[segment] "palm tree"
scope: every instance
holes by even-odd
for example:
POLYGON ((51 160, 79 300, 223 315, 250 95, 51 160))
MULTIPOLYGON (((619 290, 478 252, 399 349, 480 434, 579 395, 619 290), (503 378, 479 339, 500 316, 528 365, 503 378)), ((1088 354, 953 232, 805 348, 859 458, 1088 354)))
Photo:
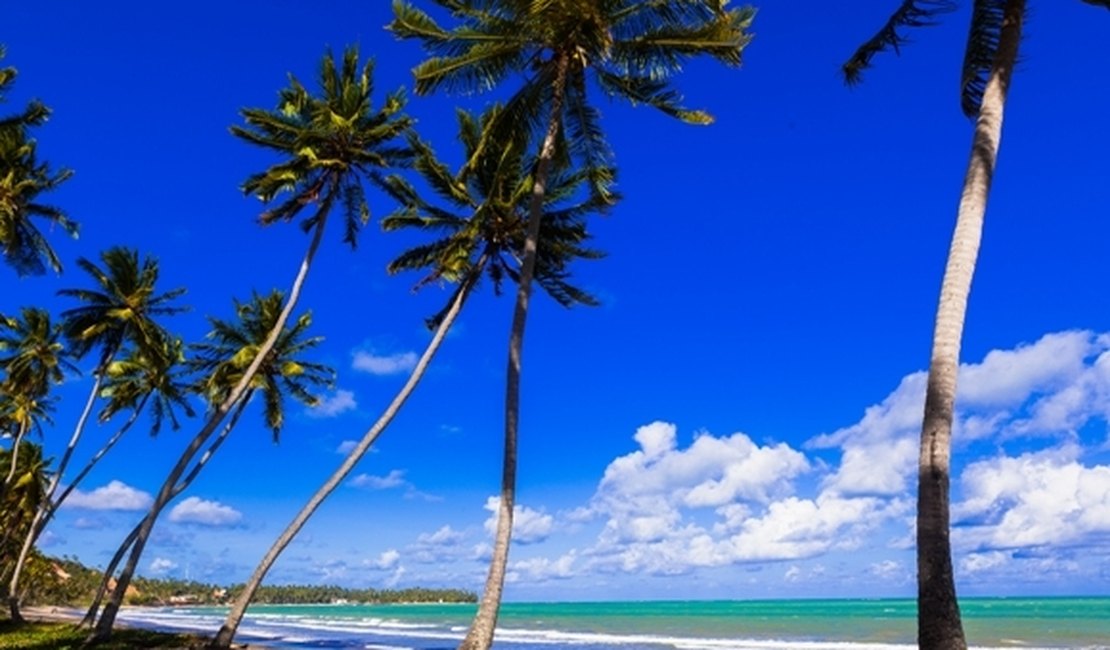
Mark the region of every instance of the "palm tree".
POLYGON ((49 462, 43 459, 40 446, 25 441, 21 443, 22 451, 15 459, 15 448, 11 451, 0 450, 0 465, 10 463, 15 460, 18 468, 10 490, 0 496, 0 568, 0 580, 6 579, 8 573, 15 565, 16 548, 13 542, 26 528, 44 499, 46 484, 46 468, 49 462))
POLYGON ((342 205, 345 220, 344 241, 354 247, 360 227, 370 216, 362 181, 377 181, 382 170, 405 163, 412 154, 394 141, 411 127, 412 119, 403 114, 404 98, 399 91, 388 96, 383 107, 374 111, 370 98, 373 88, 371 62, 359 68, 357 47, 346 50, 340 67, 330 53, 322 57, 319 78, 322 95, 313 95, 293 76, 289 87, 280 92, 278 110, 243 109, 246 127, 232 127, 232 133, 248 142, 278 153, 286 159, 251 177, 243 184, 243 191, 269 203, 287 191, 291 196, 260 215, 262 225, 295 219, 310 204, 316 207, 301 223, 303 229, 313 234, 283 308, 250 365, 241 373, 236 384, 226 394, 224 401, 216 406, 166 478, 143 523, 144 529, 133 549, 126 569, 97 625, 93 640, 107 639, 144 544, 159 513, 173 497, 176 486, 193 459, 248 390, 260 365, 275 345, 295 307, 323 235, 330 212, 337 201, 342 205))
MULTIPOLYGON (((0 246, 6 260, 20 276, 43 274, 48 264, 55 272, 60 272, 62 267, 57 255, 31 219, 41 218, 76 237, 78 227, 60 209, 38 202, 39 195, 56 188, 71 176, 72 172, 66 169, 52 171, 47 163, 38 161, 36 155, 36 142, 29 137, 28 130, 45 122, 50 112, 41 102, 33 101, 20 113, 0 118, 0 246)), ((14 81, 17 73, 13 67, 0 68, 0 100, 14 81)), ((4 49, 0 46, 0 60, 4 55, 4 49)))
MULTIPOLYGON (((194 356, 186 362, 188 368, 201 376, 192 388, 202 394, 212 408, 218 408, 230 401, 237 406, 229 424, 187 474, 170 475, 174 481, 161 504, 157 501, 137 528, 119 548, 118 558, 130 547, 131 552, 91 639, 95 641, 111 631, 100 629, 109 614, 112 621, 122 601, 119 585, 130 583, 155 521, 165 506, 192 482, 237 422, 238 417, 256 393, 262 396, 264 421, 277 442, 284 420, 284 407, 287 395, 308 406, 318 405, 319 397, 312 391, 334 384, 334 372, 326 366, 305 360, 300 356, 320 344, 323 338, 306 336, 312 317, 306 313, 281 330, 268 351, 265 345, 288 304, 279 290, 264 296, 254 295, 250 302, 236 304, 237 321, 233 322, 210 318, 211 331, 206 342, 193 345, 194 356), (249 384, 242 400, 232 399, 231 394, 249 376, 249 384)), ((189 462, 196 455, 186 450, 189 462)), ((106 570, 105 579, 112 574, 106 570)))
MULTIPOLYGON (((924 649, 962 649, 967 647, 956 594, 950 543, 950 486, 951 438, 960 348, 970 289, 982 234, 985 213, 1000 143, 1005 104, 1019 47, 1025 10, 1025 0, 976 0, 972 9, 970 35, 965 49, 961 87, 961 108, 976 123, 969 161, 942 284, 933 335, 920 446, 917 513, 918 643, 924 649)), ((942 14, 957 7, 952 0, 905 0, 877 33, 854 53, 842 69, 849 84, 858 82, 875 55, 905 44, 904 28, 934 24, 942 14)), ((1110 0, 1083 0, 1090 4, 1110 9, 1110 0)))
POLYGON ((63 342, 61 325, 52 323, 49 313, 39 308, 28 307, 22 309, 19 317, 0 317, 0 371, 5 372, 0 384, 0 431, 13 439, 8 472, 0 489, 0 498, 9 488, 15 479, 21 443, 27 434, 41 429, 41 422, 47 421, 52 400, 48 395, 50 386, 63 382, 66 370, 74 370, 63 342))
POLYGON ((687 58, 706 54, 728 65, 739 65, 754 12, 751 8, 726 9, 722 0, 552 0, 433 0, 460 22, 453 30, 444 29, 428 15, 403 0, 394 0, 395 19, 390 28, 400 37, 418 39, 433 57, 415 68, 416 92, 423 95, 441 88, 472 91, 490 89, 516 71, 528 77, 506 106, 503 128, 543 132, 532 188, 531 203, 509 342, 505 407, 505 450, 497 531, 491 565, 479 611, 460 648, 486 650, 492 643, 507 562, 515 497, 516 452, 519 412, 519 379, 525 326, 545 194, 561 133, 567 133, 566 153, 578 159, 590 175, 592 193, 603 199, 608 196, 611 179, 607 175, 609 153, 596 109, 588 102, 587 90, 591 79, 606 94, 653 107, 691 124, 708 124, 713 120, 706 112, 684 109, 671 81, 687 58))
POLYGON ((151 404, 151 436, 159 434, 164 421, 168 418, 176 431, 180 426, 176 412, 180 408, 189 418, 195 414, 187 399, 187 385, 181 380, 179 368, 184 359, 182 342, 178 339, 164 340, 146 341, 141 345, 133 344, 126 354, 106 367, 104 385, 99 395, 107 400, 97 419, 103 423, 121 411, 130 410, 130 414, 124 423, 102 446, 56 498, 51 498, 58 485, 60 471, 49 484, 41 506, 34 516, 15 564, 8 591, 11 597, 9 604, 10 614, 13 620, 20 620, 17 595, 21 572, 33 546, 59 508, 96 465, 135 423, 147 405, 151 404))
MULTIPOLYGON (((445 308, 427 323, 436 330, 403 387, 333 474, 320 487, 271 546, 239 594, 211 646, 228 648, 249 605, 272 565, 324 501, 340 485, 390 423, 421 380, 427 368, 483 273, 487 273, 498 290, 504 277, 519 278, 517 263, 522 249, 533 165, 526 157, 526 141, 520 138, 484 146, 502 109, 494 107, 478 120, 464 110, 458 112, 460 136, 467 159, 474 161, 470 173, 451 174, 427 144, 412 136, 409 141, 417 155, 416 167, 432 189, 455 210, 464 211, 467 217, 424 201, 411 185, 398 176, 387 178, 388 191, 403 205, 399 211, 383 220, 385 230, 408 228, 442 231, 444 236, 432 243, 406 251, 389 266, 390 273, 422 269, 427 275, 416 285, 417 289, 437 280, 458 284, 445 308)), ((537 281, 562 305, 597 304, 591 296, 567 283, 567 266, 574 257, 597 258, 601 254, 582 246, 587 237, 584 218, 589 212, 608 208, 611 202, 589 199, 575 204, 571 200, 588 178, 583 174, 558 174, 547 196, 536 271, 537 281)))
MULTIPOLYGON (((44 507, 49 507, 81 438, 100 391, 106 370, 125 343, 130 342, 139 347, 153 346, 167 338, 154 318, 180 313, 184 309, 170 304, 186 291, 181 287, 158 295, 155 286, 160 274, 158 263, 152 256, 141 260, 137 251, 114 246, 101 254, 102 268, 85 258, 79 258, 78 265, 94 280, 94 289, 64 289, 58 294, 81 301, 82 305, 63 312, 63 331, 69 343, 70 354, 75 358, 81 358, 93 351, 99 351, 92 388, 48 488, 44 507)), ((9 607, 13 619, 19 619, 18 582, 22 566, 17 564, 9 591, 9 607)), ((28 550, 42 530, 38 524, 48 516, 44 509, 29 532, 23 547, 28 550)), ((25 560, 27 551, 20 553, 25 560)))

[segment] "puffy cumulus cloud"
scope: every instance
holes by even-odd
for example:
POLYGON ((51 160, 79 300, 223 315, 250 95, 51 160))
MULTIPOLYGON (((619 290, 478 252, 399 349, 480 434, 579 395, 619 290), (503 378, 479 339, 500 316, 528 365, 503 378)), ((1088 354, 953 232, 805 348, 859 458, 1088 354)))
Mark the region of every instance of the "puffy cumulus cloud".
POLYGON ((418 360, 418 355, 411 351, 399 353, 385 354, 379 354, 371 350, 358 350, 353 354, 352 367, 356 370, 379 376, 399 374, 410 371, 414 368, 418 360))
POLYGON ((169 521, 177 523, 190 523, 208 526, 227 526, 239 523, 243 514, 231 507, 215 501, 205 500, 194 496, 187 498, 173 508, 169 515, 169 521))
MULTIPOLYGON (((522 545, 540 542, 548 538, 554 527, 554 516, 517 504, 513 507, 513 526, 512 541, 522 545)), ((485 530, 491 535, 495 534, 496 530, 500 505, 500 497, 490 496, 483 507, 491 513, 484 523, 485 530)))
POLYGON ((65 508, 108 511, 138 511, 147 509, 153 502, 152 496, 147 492, 131 487, 120 481, 114 480, 105 485, 86 493, 76 488, 66 500, 61 507, 65 508))
POLYGON ((552 580, 566 580, 577 576, 578 572, 574 566, 577 559, 576 553, 572 551, 554 560, 544 557, 532 558, 515 562, 511 564, 506 574, 506 580, 510 582, 524 582, 530 584, 540 583, 552 580))
MULTIPOLYGON (((656 421, 639 429, 634 437, 640 449, 614 460, 605 471, 589 507, 589 514, 605 521, 596 543, 584 556, 585 569, 670 575, 685 573, 697 567, 810 558, 837 548, 854 548, 862 544, 866 533, 892 518, 903 514, 910 504, 905 500, 876 497, 849 497, 826 491, 809 500, 796 495, 795 480, 814 469, 802 453, 784 444, 758 445, 742 433, 719 437, 703 432, 685 448, 678 447, 675 425, 656 421)), ((586 513, 576 511, 578 520, 587 520, 586 513)))
POLYGON ((346 412, 351 411, 357 408, 357 404, 353 392, 349 390, 340 389, 333 394, 322 399, 316 406, 306 409, 306 414, 315 418, 329 418, 336 417, 346 412))
POLYGON ((149 565, 149 571, 156 575, 165 575, 178 568, 178 564, 169 559, 161 557, 155 557, 149 565))
POLYGON ((386 571, 396 569, 399 564, 401 556, 399 552, 395 549, 388 549, 380 554, 378 557, 372 560, 365 560, 362 564, 373 569, 386 571))
POLYGON ((377 476, 364 473, 357 475, 350 481, 350 485, 354 487, 378 490, 390 489, 410 485, 404 478, 404 471, 396 469, 391 471, 386 476, 377 476))
POLYGON ((1104 536, 1110 532, 1110 465, 1084 466, 1079 459, 1082 450, 1072 443, 1059 447, 1013 457, 1003 456, 979 461, 969 465, 960 478, 962 498, 953 508, 956 540, 964 547, 978 550, 1035 547, 1047 545, 1081 544, 1093 537, 1104 536))
MULTIPOLYGON (((1068 331, 1046 335, 1034 343, 991 352, 979 363, 961 365, 958 383, 957 412, 954 424, 954 444, 961 445, 973 440, 1031 435, 1068 435, 1092 417, 1110 415, 1110 338, 1085 331, 1068 331)), ((811 448, 840 448, 842 456, 839 468, 825 479, 825 487, 842 495, 875 496, 894 496, 904 493, 915 474, 927 376, 923 371, 905 376, 896 389, 881 402, 866 409, 862 419, 851 426, 813 438, 808 444, 811 448)))
POLYGON ((433 533, 426 533, 420 534, 417 538, 417 545, 446 546, 453 546, 458 544, 464 540, 465 535, 448 525, 445 525, 433 533))

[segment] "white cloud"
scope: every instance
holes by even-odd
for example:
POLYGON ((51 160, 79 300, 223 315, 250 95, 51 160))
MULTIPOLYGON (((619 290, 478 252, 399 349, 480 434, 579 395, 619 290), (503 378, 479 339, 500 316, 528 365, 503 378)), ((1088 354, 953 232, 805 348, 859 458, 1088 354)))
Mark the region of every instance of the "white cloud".
POLYGON ((359 441, 351 440, 344 440, 337 446, 336 451, 337 454, 346 455, 353 451, 357 445, 359 441))
POLYGON ((401 557, 399 552, 395 549, 390 549, 383 552, 375 560, 368 560, 364 562, 365 565, 378 570, 391 570, 397 567, 401 557))
MULTIPOLYGON (((977 439, 1006 438, 1021 435, 1069 434, 1095 415, 1110 415, 1110 354, 1104 353, 1109 340, 1085 331, 1068 331, 1046 335, 1032 344, 1020 345, 1011 350, 991 350, 979 364, 962 364, 958 381, 957 411, 953 438, 956 448, 977 439), (1087 361, 1100 354, 1090 366, 1087 361)), ((859 422, 836 432, 815 437, 808 445, 815 448, 841 448, 842 459, 838 470, 826 479, 826 487, 844 495, 871 495, 896 496, 905 493, 915 476, 927 374, 922 371, 905 376, 896 389, 879 404, 869 407, 859 422)))
POLYGON ((357 408, 357 403, 354 397, 354 393, 349 390, 340 389, 330 396, 324 398, 314 407, 306 409, 306 414, 315 418, 332 418, 357 408))
POLYGON ((384 490, 409 485, 404 479, 404 471, 400 470, 394 469, 385 476, 377 476, 364 473, 355 476, 350 482, 350 486, 377 490, 384 490))
POLYGON ((506 577, 509 582, 519 582, 524 581, 533 584, 555 579, 567 579, 575 577, 578 573, 574 566, 577 557, 576 552, 572 551, 554 560, 544 557, 539 557, 513 562, 510 566, 506 577))
POLYGON ((390 375, 403 373, 413 370, 418 360, 418 355, 412 351, 390 354, 377 354, 373 351, 367 350, 359 350, 354 353, 352 364, 353 369, 376 375, 390 375))
POLYGON ((423 545, 446 546, 452 546, 461 542, 465 536, 460 532, 454 530, 449 525, 445 525, 433 533, 428 533, 420 534, 417 538, 417 543, 423 545))
POLYGON ((169 521, 177 523, 192 523, 209 526, 226 526, 236 524, 242 520, 242 514, 233 508, 215 501, 208 501, 195 496, 187 498, 172 509, 169 515, 169 521))
POLYGON ((86 493, 78 489, 74 490, 63 504, 62 508, 68 508, 94 510, 139 511, 149 508, 153 501, 152 496, 148 493, 129 486, 119 480, 114 480, 105 485, 86 493))
POLYGON ((178 564, 169 559, 157 557, 152 560, 149 566, 149 571, 154 574, 159 575, 166 575, 177 568, 178 564))
MULTIPOLYGON (((513 510, 513 520, 512 541, 522 545, 540 542, 546 539, 552 532, 554 525, 554 519, 551 515, 515 503, 513 510)), ((491 535, 495 534, 497 525, 500 502, 500 497, 490 496, 483 507, 492 513, 484 523, 485 530, 491 535)))
POLYGON ((961 525, 954 532, 962 545, 977 549, 1005 549, 1081 543, 1089 536, 1110 534, 1110 466, 1086 466, 1078 461, 1081 450, 1072 443, 1061 447, 1010 457, 1003 456, 979 461, 968 466, 961 476, 963 500, 953 506, 953 521, 961 525))

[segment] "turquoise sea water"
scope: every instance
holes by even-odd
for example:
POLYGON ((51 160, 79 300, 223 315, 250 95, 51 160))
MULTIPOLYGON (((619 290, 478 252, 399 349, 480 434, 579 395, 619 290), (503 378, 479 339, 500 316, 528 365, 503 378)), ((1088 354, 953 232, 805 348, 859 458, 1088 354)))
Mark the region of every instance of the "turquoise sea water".
MULTIPOLYGON (((868 650, 911 647, 914 643, 916 606, 912 600, 877 600, 706 601, 504 604, 500 617, 495 648, 502 650, 538 650, 544 646, 592 650, 663 650, 741 650, 745 649, 868 650)), ((475 609, 473 605, 319 605, 311 606, 257 606, 251 609, 240 633, 240 640, 280 647, 308 647, 440 650, 453 647, 462 637, 475 609)), ((1110 598, 981 598, 960 601, 969 642, 980 648, 1110 648, 1110 598)), ((165 629, 216 630, 227 610, 223 608, 126 609, 121 617, 130 624, 165 629)))

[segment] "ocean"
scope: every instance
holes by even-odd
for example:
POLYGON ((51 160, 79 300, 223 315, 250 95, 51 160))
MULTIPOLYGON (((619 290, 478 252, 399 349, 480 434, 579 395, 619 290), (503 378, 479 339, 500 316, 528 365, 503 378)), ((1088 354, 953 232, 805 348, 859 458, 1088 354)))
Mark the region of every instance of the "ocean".
MULTIPOLYGON (((539 650, 555 647, 579 650, 903 650, 914 647, 916 603, 910 599, 870 600, 800 600, 556 603, 505 603, 502 608, 494 647, 500 650, 539 650)), ((463 636, 476 606, 447 604, 254 606, 249 612, 236 640, 276 648, 363 648, 369 650, 445 650, 454 647, 463 636)), ((974 598, 960 601, 969 643, 976 648, 1110 648, 1110 598, 974 598)), ((125 608, 119 617, 131 626, 170 630, 193 630, 212 633, 218 628, 227 609, 212 607, 125 608)))

